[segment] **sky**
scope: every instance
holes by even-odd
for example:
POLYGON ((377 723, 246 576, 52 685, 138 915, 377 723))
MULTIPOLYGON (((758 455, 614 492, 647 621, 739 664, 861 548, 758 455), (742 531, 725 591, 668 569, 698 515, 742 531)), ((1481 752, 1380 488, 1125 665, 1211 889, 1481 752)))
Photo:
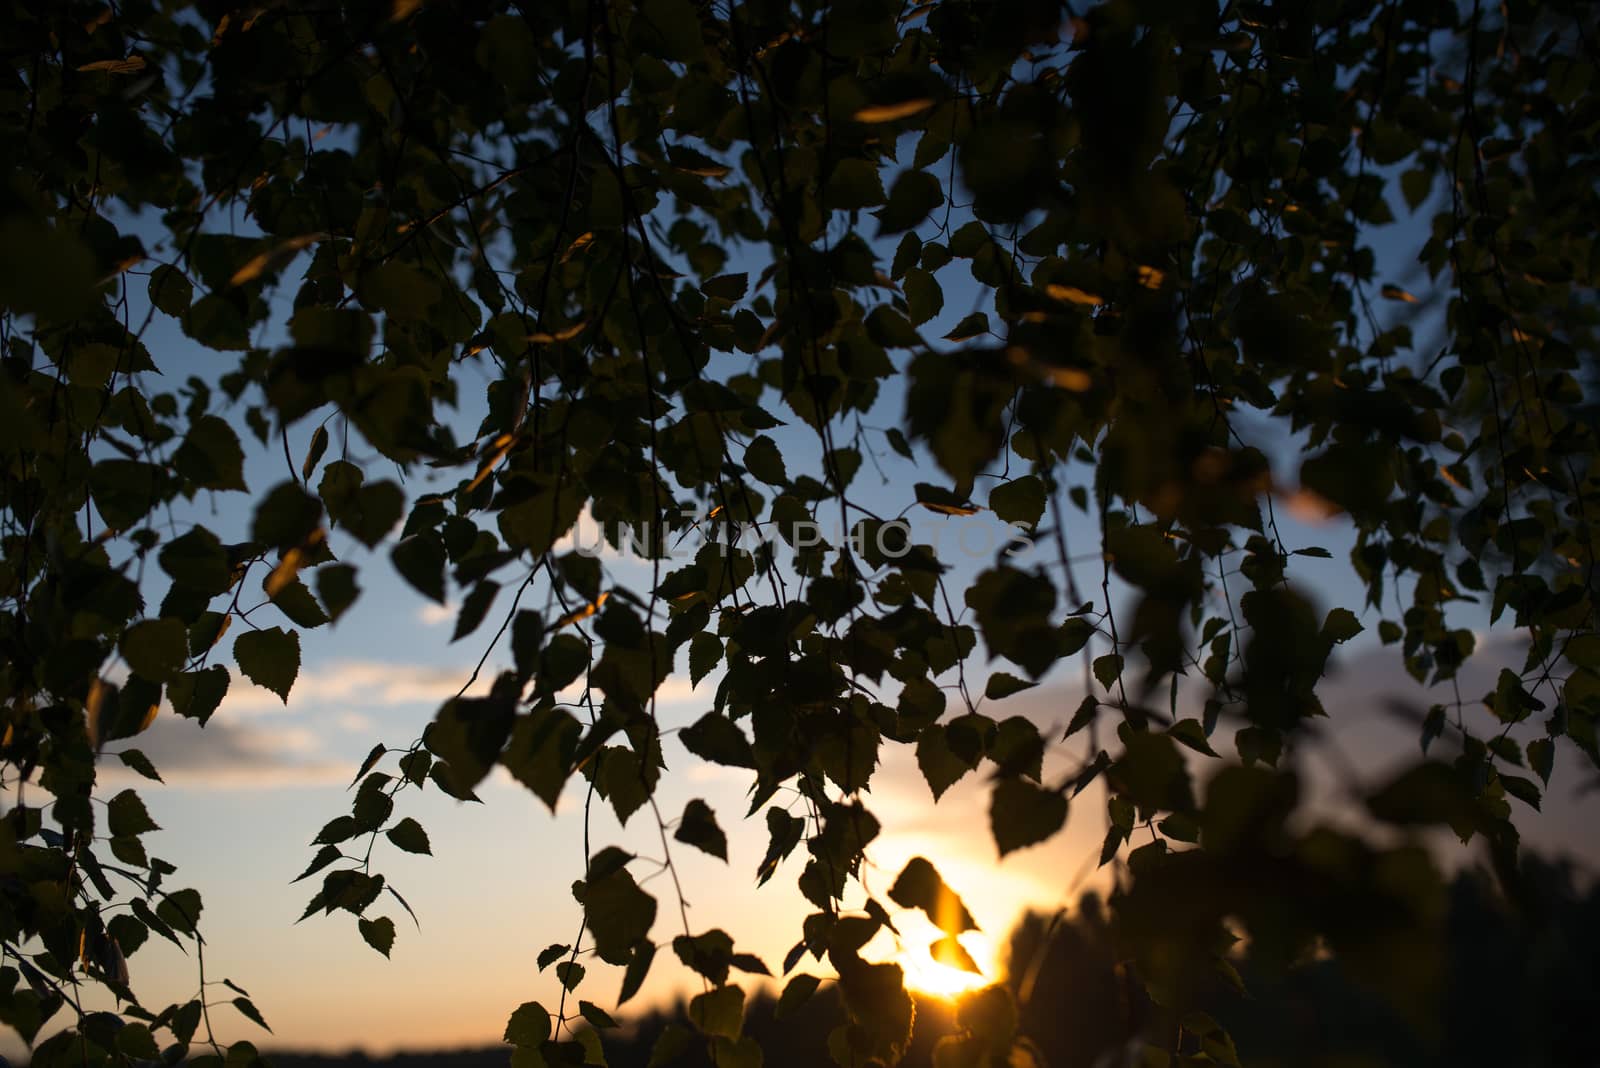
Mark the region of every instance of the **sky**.
MULTIPOLYGON (((227 700, 204 729, 163 709, 148 732, 131 741, 154 761, 166 783, 147 783, 110 761, 103 765, 103 792, 136 785, 161 830, 146 837, 147 848, 180 868, 168 883, 202 892, 206 975, 245 987, 275 1030, 269 1037, 241 1017, 214 1013, 220 1037, 295 1049, 433 1049, 497 1041, 510 1010, 530 999, 555 1007, 560 986, 534 959, 546 945, 571 942, 581 917, 569 887, 584 865, 584 783, 571 781, 553 812, 498 770, 480 789, 484 805, 457 803, 433 789, 399 794, 395 816, 415 817, 429 833, 433 856, 416 858, 380 842, 377 865, 417 913, 417 926, 387 897, 368 913, 391 915, 400 933, 388 961, 366 946, 348 913, 296 921, 319 880, 291 883, 315 853, 309 843, 323 824, 348 810, 351 776, 375 742, 405 747, 467 678, 494 627, 452 645, 453 612, 430 603, 396 578, 386 559, 392 538, 371 554, 350 542, 339 546, 362 566, 363 595, 340 621, 303 637, 301 674, 286 704, 235 673, 227 700)), ((1042 844, 999 859, 988 828, 986 781, 971 774, 935 804, 908 748, 888 744, 864 800, 886 829, 870 848, 865 883, 880 898, 909 858, 927 856, 964 900, 982 929, 967 947, 992 977, 1007 930, 1024 910, 1069 908, 1084 890, 1105 888, 1108 872, 1094 867, 1106 826, 1104 796, 1096 785, 1075 799, 1065 831, 1042 844)), ((802 861, 793 857, 764 888, 754 884, 767 833, 761 816, 743 820, 750 774, 697 763, 670 737, 657 802, 669 821, 694 797, 708 801, 730 839, 727 863, 678 844, 672 851, 694 933, 720 926, 777 972, 810 908, 793 886, 802 861)), ((1351 820, 1350 797, 1417 757, 1416 729, 1386 712, 1389 697, 1425 706, 1429 699, 1373 635, 1377 613, 1357 612, 1369 630, 1341 648, 1323 698, 1334 719, 1337 756, 1309 762, 1317 819, 1351 820)), ((1587 830, 1600 811, 1568 746, 1562 746, 1544 814, 1523 813, 1524 838, 1535 849, 1572 852, 1591 876, 1600 862, 1600 847, 1587 830)), ((1361 602, 1346 558, 1353 534, 1337 521, 1309 525, 1279 511, 1288 547, 1326 546, 1334 559, 1296 558, 1294 580, 1324 608, 1361 602)), ((911 515, 918 541, 940 535, 955 591, 992 559, 1000 531, 992 516, 948 517, 911 515)), ((130 960, 135 987, 150 1007, 191 996, 197 983, 196 959, 154 938, 130 960)), ((159 315, 147 340, 165 381, 146 376, 149 388, 175 388, 190 373, 210 380, 231 367, 232 356, 197 350, 170 321, 159 315)), ((1038 686, 985 711, 1022 715, 1059 734, 1084 693, 1072 660, 1038 686)), ((718 675, 692 686, 682 661, 658 696, 663 728, 687 725, 710 708, 718 675)), ((913 481, 943 481, 886 449, 858 475, 862 492, 908 504, 913 481)), ((590 831, 595 848, 614 844, 659 860, 662 847, 647 811, 620 827, 607 805, 595 804, 590 831)), ((924 956, 935 930, 915 915, 905 915, 900 946, 883 936, 870 952, 905 960, 915 982, 941 981, 924 956)), ((221 494, 195 501, 195 515, 228 541, 242 539, 250 520, 249 497, 221 494)), ((1502 665, 1521 661, 1515 639, 1488 638, 1463 675, 1463 693, 1483 693, 1502 665)), ((665 949, 633 1008, 661 1004, 697 987, 665 949)), ((960 264, 946 269, 946 309, 922 331, 935 338, 977 303, 977 289, 960 264)), ((257 446, 237 413, 251 491, 261 493, 288 474, 280 451, 257 446)), ((661 901, 653 938, 663 944, 682 931, 670 881, 659 872, 645 884, 661 901)), ((589 960, 592 971, 578 995, 610 1008, 621 980, 616 970, 589 960)), ((1264 440, 1281 485, 1291 487, 1299 453, 1293 442, 1264 440)), ((1051 750, 1046 778, 1081 760, 1082 735, 1051 750)), ((774 433, 787 456, 813 455, 808 431, 785 428, 774 433)), ((890 390, 869 423, 898 425, 901 397, 890 390)), ((1068 524, 1074 545, 1099 544, 1090 518, 1068 524)), ((313 428, 308 420, 291 428, 291 453, 298 464, 313 428)), ((639 581, 643 566, 611 558, 614 579, 639 581)), ((405 478, 410 497, 434 489, 424 468, 405 478)), ((1448 863, 1471 863, 1477 853, 1439 842, 1448 863)), ((989 670, 980 645, 971 669, 975 693, 989 670)), ((503 647, 491 653, 484 678, 510 661, 503 647)), ((1098 586, 1098 565, 1084 565, 1080 582, 1098 586)), ((799 968, 826 974, 809 957, 799 968)), ((394 477, 374 464, 367 477, 394 477)))

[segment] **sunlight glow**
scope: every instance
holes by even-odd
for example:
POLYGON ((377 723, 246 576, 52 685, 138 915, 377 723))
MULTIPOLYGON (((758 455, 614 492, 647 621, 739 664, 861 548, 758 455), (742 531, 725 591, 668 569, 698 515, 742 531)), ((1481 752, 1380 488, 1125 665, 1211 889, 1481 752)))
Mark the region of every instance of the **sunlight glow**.
POLYGON ((954 1001, 962 995, 993 983, 999 978, 993 943, 980 932, 970 931, 960 937, 959 942, 982 972, 975 973, 937 959, 930 953, 935 943, 906 948, 897 960, 904 970, 906 987, 918 992, 954 1001))

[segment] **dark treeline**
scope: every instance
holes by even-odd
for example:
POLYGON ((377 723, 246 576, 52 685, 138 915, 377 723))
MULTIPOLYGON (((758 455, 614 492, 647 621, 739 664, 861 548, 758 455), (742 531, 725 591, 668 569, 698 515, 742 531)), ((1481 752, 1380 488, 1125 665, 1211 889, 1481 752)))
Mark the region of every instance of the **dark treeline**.
MULTIPOLYGON (((1520 899, 1514 906, 1501 897, 1484 874, 1465 872, 1453 882, 1439 985, 1423 1012, 1402 1011, 1350 980, 1335 960, 1313 960, 1276 975, 1266 974, 1243 953, 1238 963, 1248 995, 1219 990, 1211 1010, 1251 1055, 1251 1068, 1367 1065, 1400 1068, 1458 1068, 1465 1065, 1579 1068, 1600 1064, 1590 1022, 1600 999, 1600 891, 1565 865, 1527 860, 1520 899)), ((1020 1029, 1049 1068, 1075 1068, 1130 1063, 1140 1038, 1161 1044, 1139 986, 1118 962, 1114 935, 1098 899, 1088 894, 1071 918, 1028 914, 1010 935, 1007 980, 1020 1004, 1020 1029)), ((764 1068, 801 1068, 830 1063, 826 1042, 841 1013, 835 998, 825 989, 796 1011, 778 1019, 773 997, 753 998, 744 1027, 764 1052, 764 1068)), ((460 1051, 400 1054, 386 1058, 279 1052, 269 1058, 277 1068, 502 1068, 510 1053, 505 1046, 460 1051)), ((668 1026, 687 1021, 684 1006, 635 1018, 603 1037, 607 1059, 612 1068, 647 1068, 655 1041, 668 1026)), ((937 1040, 959 1027, 955 1008, 939 1000, 921 996, 907 1066, 931 1065, 937 1040)), ((695 1046, 670 1062, 676 1068, 712 1068, 703 1048, 695 1046)))

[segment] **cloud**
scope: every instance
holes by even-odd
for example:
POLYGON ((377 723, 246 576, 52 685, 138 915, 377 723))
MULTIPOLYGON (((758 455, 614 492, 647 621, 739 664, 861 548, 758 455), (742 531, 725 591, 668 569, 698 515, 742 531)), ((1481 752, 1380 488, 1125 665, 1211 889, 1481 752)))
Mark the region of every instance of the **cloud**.
POLYGON ((428 626, 435 626, 454 621, 459 613, 460 605, 452 602, 441 604, 430 601, 419 608, 416 614, 417 621, 428 626))
MULTIPOLYGON (((471 669, 435 667, 353 659, 301 672, 286 707, 275 695, 236 675, 226 699, 204 727, 163 707, 149 731, 110 748, 136 747, 147 755, 167 782, 192 788, 253 788, 349 782, 357 763, 329 752, 329 744, 352 735, 375 735, 380 723, 369 713, 384 708, 409 705, 437 705, 457 694, 471 669), (315 718, 305 724, 282 715, 286 708, 291 717, 316 712, 315 718)), ((661 686, 657 701, 665 707, 681 703, 693 696, 689 679, 673 675, 661 686)), ((125 783, 138 778, 109 752, 101 765, 108 782, 125 783)), ((486 670, 466 693, 486 694, 495 674, 486 670)), ((558 696, 566 702, 577 702, 583 690, 575 685, 558 696)))
MULTIPOLYGON (((353 706, 375 708, 424 703, 438 704, 456 695, 471 674, 470 668, 432 666, 372 660, 346 660, 333 662, 324 667, 302 670, 291 691, 287 707, 292 711, 337 703, 343 710, 353 706)), ((221 711, 245 714, 284 710, 286 704, 271 692, 236 674, 221 711)), ((483 672, 468 694, 486 693, 494 677, 493 672, 483 672)))
MULTIPOLYGON (((437 705, 456 696, 472 674, 468 666, 432 666, 371 660, 341 660, 316 668, 303 669, 296 680, 286 705, 279 697, 236 673, 218 713, 259 714, 284 711, 299 712, 336 704, 342 712, 420 704, 437 705)), ((657 690, 657 704, 670 705, 691 699, 694 690, 688 677, 673 674, 657 690)), ((488 694, 498 670, 487 666, 465 692, 468 697, 488 694)), ((583 693, 582 685, 576 683, 557 694, 560 701, 575 702, 583 693)))
MULTIPOLYGON (((203 728, 196 722, 163 712, 147 732, 125 742, 116 743, 114 749, 137 748, 148 757, 168 785, 188 787, 237 789, 348 783, 356 768, 353 763, 327 755, 313 730, 277 724, 265 728, 251 723, 235 723, 214 717, 203 728)), ((108 784, 126 784, 141 780, 108 751, 101 761, 101 778, 108 784)))

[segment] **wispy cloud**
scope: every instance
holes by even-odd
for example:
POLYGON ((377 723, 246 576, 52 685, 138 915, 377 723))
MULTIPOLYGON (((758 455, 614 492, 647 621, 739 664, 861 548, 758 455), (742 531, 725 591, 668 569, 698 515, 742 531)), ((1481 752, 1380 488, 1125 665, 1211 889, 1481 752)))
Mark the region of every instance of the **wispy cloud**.
MULTIPOLYGON (((137 748, 150 759, 166 783, 175 786, 230 789, 245 788, 267 788, 348 782, 354 771, 353 763, 327 754, 315 732, 304 728, 274 724, 269 727, 214 718, 204 726, 163 712, 148 731, 115 748, 137 748)), ((101 777, 107 784, 124 784, 137 779, 137 775, 108 753, 101 763, 101 777)))
POLYGON ((453 602, 448 602, 441 604, 430 601, 419 608, 416 614, 417 621, 428 626, 437 626, 454 621, 458 616, 460 605, 453 602))
MULTIPOLYGON (((444 667, 371 660, 342 660, 321 667, 303 670, 296 680, 286 707, 291 711, 302 711, 337 704, 342 714, 357 710, 421 704, 439 704, 457 695, 472 673, 467 666, 444 667)), ((270 691, 254 685, 236 674, 219 713, 257 714, 284 710, 286 704, 270 691)), ((674 704, 689 700, 694 691, 688 678, 676 675, 669 677, 657 692, 658 704, 674 704)), ((488 694, 497 670, 485 669, 466 691, 467 697, 488 694)), ((574 684, 557 695, 562 701, 576 701, 582 694, 582 685, 574 684)))
MULTIPOLYGON (((235 675, 227 698, 204 728, 164 707, 149 731, 111 748, 127 746, 143 750, 168 782, 190 787, 255 788, 348 782, 355 769, 355 760, 337 755, 357 735, 364 746, 374 740, 381 723, 372 713, 389 707, 437 705, 457 694, 471 670, 351 659, 304 671, 297 680, 287 707, 273 694, 235 675)), ((663 684, 657 699, 663 705, 681 704, 694 696, 689 679, 673 675, 663 684)), ((137 776, 108 753, 101 766, 108 782, 124 783, 137 776)), ((470 696, 487 693, 495 673, 486 670, 467 692, 470 696)), ((563 701, 577 702, 582 689, 575 686, 559 695, 563 701)))
MULTIPOLYGON (((343 710, 355 706, 373 708, 422 703, 439 703, 455 695, 470 676, 470 668, 430 666, 376 660, 345 660, 302 671, 291 690, 288 707, 297 710, 337 703, 343 710)), ((286 706, 276 695, 236 675, 221 710, 246 714, 281 710, 286 706)), ((494 675, 485 672, 468 693, 486 693, 494 675)))

